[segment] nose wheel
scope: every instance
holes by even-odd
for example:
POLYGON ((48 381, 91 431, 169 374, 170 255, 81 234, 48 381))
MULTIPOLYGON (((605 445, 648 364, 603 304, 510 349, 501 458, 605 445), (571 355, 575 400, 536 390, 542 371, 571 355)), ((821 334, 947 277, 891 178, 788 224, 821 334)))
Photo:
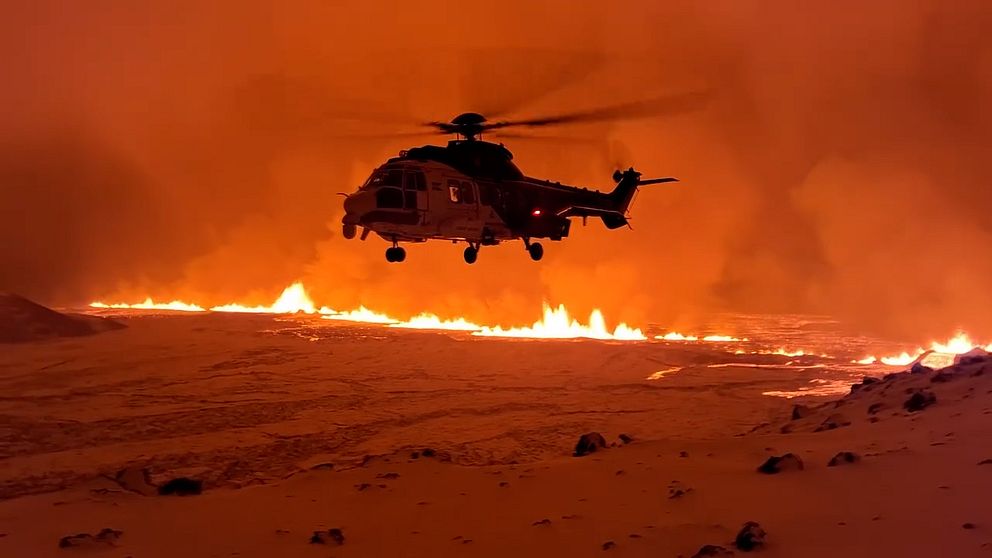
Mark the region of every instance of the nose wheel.
POLYGON ((478 248, 470 245, 469 247, 465 248, 464 253, 464 258, 465 262, 469 264, 473 264, 477 261, 478 255, 478 248))
POLYGON ((404 261, 406 257, 406 252, 404 248, 400 247, 391 247, 386 249, 385 255, 387 262, 394 263, 399 263, 404 261))

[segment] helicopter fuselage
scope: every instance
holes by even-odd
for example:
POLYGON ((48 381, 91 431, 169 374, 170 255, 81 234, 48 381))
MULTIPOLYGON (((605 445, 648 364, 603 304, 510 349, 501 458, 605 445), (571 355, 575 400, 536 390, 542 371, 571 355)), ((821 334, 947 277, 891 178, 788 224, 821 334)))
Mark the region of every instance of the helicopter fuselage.
POLYGON ((344 233, 347 238, 354 237, 359 227, 364 238, 372 231, 394 245, 387 253, 388 261, 403 261, 405 254, 397 243, 437 239, 468 243, 465 260, 474 263, 479 247, 522 238, 533 259, 540 260, 544 249, 531 239, 559 241, 568 236, 571 216, 598 216, 610 229, 626 225, 625 213, 638 183, 639 174, 632 170, 616 175, 617 189, 608 193, 525 177, 511 161, 512 155, 501 145, 474 140, 449 143, 448 147, 426 146, 406 151, 377 168, 362 186, 345 200, 344 233))

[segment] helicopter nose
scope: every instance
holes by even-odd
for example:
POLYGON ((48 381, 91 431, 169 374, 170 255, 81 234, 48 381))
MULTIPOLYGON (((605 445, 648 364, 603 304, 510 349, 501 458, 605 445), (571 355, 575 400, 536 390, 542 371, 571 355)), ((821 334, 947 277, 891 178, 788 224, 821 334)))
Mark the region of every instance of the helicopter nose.
POLYGON ((343 219, 344 223, 354 224, 358 224, 364 214, 374 208, 374 198, 370 192, 357 192, 346 197, 343 205, 346 213, 343 219))

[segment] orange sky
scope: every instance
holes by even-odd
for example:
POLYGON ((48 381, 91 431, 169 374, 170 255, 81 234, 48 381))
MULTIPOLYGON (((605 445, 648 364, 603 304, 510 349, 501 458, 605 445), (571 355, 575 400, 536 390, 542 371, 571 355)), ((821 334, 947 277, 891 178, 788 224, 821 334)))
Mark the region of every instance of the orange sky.
POLYGON ((5 79, 0 98, 0 287, 56 304, 112 297, 187 297, 207 303, 267 302, 292 280, 303 279, 320 302, 339 307, 368 306, 396 313, 429 310, 495 321, 532 319, 544 297, 581 313, 600 305, 610 319, 692 325, 717 310, 832 313, 866 329, 896 335, 942 335, 957 326, 992 335, 992 230, 989 153, 992 139, 992 10, 987 2, 886 1, 796 7, 793 2, 533 2, 376 2, 342 0, 317 2, 34 2, 5 8, 0 40, 5 79), (474 110, 525 116, 577 109, 702 88, 714 92, 708 108, 685 116, 555 130, 580 142, 507 142, 526 174, 606 189, 615 164, 635 165, 647 175, 677 175, 682 184, 642 190, 634 206, 633 231, 576 226, 564 243, 547 243, 545 260, 535 265, 517 243, 483 251, 475 267, 462 263, 461 248, 440 242, 410 247, 403 266, 384 262, 382 240, 346 241, 339 234, 341 191, 351 191, 383 159, 420 140, 347 137, 413 130, 416 123, 474 110))

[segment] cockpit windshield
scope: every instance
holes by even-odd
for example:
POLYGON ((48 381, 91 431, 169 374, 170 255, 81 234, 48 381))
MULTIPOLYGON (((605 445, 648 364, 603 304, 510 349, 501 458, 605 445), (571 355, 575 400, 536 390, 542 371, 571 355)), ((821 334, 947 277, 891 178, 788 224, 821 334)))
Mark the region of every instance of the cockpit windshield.
POLYGON ((403 171, 398 169, 383 169, 373 172, 361 189, 377 188, 381 186, 390 186, 398 188, 402 188, 403 184, 403 171))

